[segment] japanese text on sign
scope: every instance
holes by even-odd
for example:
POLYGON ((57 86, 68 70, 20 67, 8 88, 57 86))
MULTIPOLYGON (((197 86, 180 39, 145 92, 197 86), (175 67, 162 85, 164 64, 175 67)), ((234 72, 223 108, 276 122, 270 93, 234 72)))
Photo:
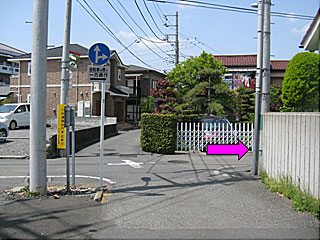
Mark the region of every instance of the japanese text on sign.
POLYGON ((67 104, 59 104, 58 107, 58 129, 57 144, 57 148, 60 149, 65 149, 65 141, 66 133, 64 123, 64 109, 66 105, 67 104))
POLYGON ((92 66, 88 66, 88 81, 91 82, 108 82, 109 78, 109 67, 105 66, 107 67, 92 66))

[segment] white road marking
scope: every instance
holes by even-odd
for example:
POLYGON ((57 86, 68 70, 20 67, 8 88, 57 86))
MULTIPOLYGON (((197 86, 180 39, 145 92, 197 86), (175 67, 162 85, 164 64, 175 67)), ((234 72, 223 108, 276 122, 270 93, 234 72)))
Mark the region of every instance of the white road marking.
POLYGON ((123 163, 108 163, 109 166, 117 166, 128 165, 134 168, 144 168, 141 165, 145 163, 141 162, 135 162, 131 160, 122 160, 123 163))
MULTIPOLYGON (((0 179, 8 179, 25 178, 31 178, 28 176, 0 176, 0 179)), ((75 175, 76 178, 87 178, 91 179, 100 180, 100 177, 91 176, 81 175, 75 175)), ((66 178, 66 175, 50 175, 48 176, 46 177, 48 178, 66 178)), ((103 178, 103 181, 107 182, 111 184, 114 184, 117 183, 107 178, 103 178)))
POLYGON ((216 170, 214 171, 213 172, 214 175, 218 175, 220 172, 216 170))

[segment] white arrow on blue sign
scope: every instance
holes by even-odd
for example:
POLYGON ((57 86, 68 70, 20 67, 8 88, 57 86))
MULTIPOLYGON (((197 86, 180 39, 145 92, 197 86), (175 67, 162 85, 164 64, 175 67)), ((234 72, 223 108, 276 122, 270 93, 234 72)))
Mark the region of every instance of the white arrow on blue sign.
POLYGON ((107 63, 110 57, 110 50, 108 46, 102 43, 97 43, 93 45, 92 45, 89 50, 89 58, 92 63, 96 65, 103 65, 107 63))

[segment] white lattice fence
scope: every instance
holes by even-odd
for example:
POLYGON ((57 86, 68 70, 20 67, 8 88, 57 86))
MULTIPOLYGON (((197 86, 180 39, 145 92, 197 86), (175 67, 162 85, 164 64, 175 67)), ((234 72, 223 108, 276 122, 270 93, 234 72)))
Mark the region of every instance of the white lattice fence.
POLYGON ((223 124, 194 123, 177 123, 177 151, 205 151, 208 144, 237 144, 239 140, 250 149, 252 149, 253 141, 253 135, 254 131, 253 127, 253 123, 236 123, 226 126, 223 124))

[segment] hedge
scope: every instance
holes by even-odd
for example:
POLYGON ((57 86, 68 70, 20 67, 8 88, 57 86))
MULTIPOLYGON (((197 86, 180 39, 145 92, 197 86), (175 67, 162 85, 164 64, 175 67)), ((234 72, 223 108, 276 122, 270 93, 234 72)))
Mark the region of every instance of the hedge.
POLYGON ((177 131, 177 122, 198 122, 198 115, 183 115, 161 114, 155 114, 145 113, 141 115, 141 136, 140 141, 143 151, 150 152, 165 154, 172 154, 176 151, 177 131))

